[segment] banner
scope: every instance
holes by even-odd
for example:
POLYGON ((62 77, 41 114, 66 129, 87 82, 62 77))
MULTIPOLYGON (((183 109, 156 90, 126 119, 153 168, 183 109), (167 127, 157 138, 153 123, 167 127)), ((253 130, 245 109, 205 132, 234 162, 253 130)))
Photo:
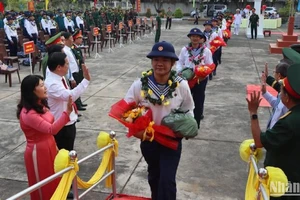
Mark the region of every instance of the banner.
POLYGON ((48 10, 49 0, 45 0, 45 10, 47 11, 48 10))
POLYGON ((29 1, 27 5, 28 7, 28 11, 35 11, 34 4, 34 2, 33 1, 29 1))
POLYGON ((136 0, 136 10, 137 12, 141 12, 141 0, 136 0))

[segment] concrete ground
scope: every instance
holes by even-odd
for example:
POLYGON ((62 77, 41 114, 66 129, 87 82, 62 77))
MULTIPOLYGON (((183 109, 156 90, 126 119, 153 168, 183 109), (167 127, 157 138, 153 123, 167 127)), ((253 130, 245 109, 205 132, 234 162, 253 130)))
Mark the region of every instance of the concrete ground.
MULTIPOLYGON (((271 74, 275 65, 283 57, 279 55, 269 55, 268 44, 275 41, 281 35, 273 35, 264 39, 250 40, 245 38, 245 30, 241 30, 240 36, 233 35, 227 47, 223 48, 222 64, 218 68, 217 75, 207 85, 204 117, 198 135, 195 139, 183 140, 183 151, 177 175, 178 200, 243 200, 247 176, 247 164, 242 161, 239 156, 239 145, 243 140, 251 138, 250 127, 249 123, 250 119, 245 98, 247 84, 259 84, 259 73, 263 70, 265 61, 269 63, 271 74)), ((150 35, 139 40, 135 40, 133 44, 126 44, 120 49, 118 44, 113 48, 114 52, 109 54, 107 48, 100 52, 101 58, 94 59, 94 53, 86 61, 92 75, 92 81, 82 98, 88 105, 87 110, 82 112, 81 122, 76 125, 78 129, 75 147, 80 159, 97 150, 96 139, 99 131, 116 131, 119 144, 119 156, 116 160, 117 180, 117 192, 126 194, 149 197, 150 192, 147 180, 147 169, 145 161, 142 157, 137 139, 125 137, 126 129, 107 115, 111 105, 124 96, 131 83, 140 76, 142 71, 151 67, 150 60, 146 58, 146 54, 150 51, 154 42, 154 37, 150 35)), ((26 145, 25 137, 19 127, 19 123, 16 117, 16 107, 20 94, 16 74, 13 74, 13 84, 11 88, 4 81, 4 75, 0 76, 0 170, 0 199, 5 199, 27 187, 27 179, 23 159, 23 155, 26 145)), ((161 40, 169 41, 175 46, 177 54, 189 41, 186 36, 189 30, 194 27, 193 22, 185 21, 173 21, 172 30, 162 30, 161 40)), ((88 160, 88 161, 80 166, 79 176, 85 180, 92 176, 99 163, 99 157, 88 160)), ((83 199, 96 199, 103 200, 111 191, 104 188, 104 184, 100 184, 91 194, 83 199)), ((267 108, 262 108, 258 110, 262 129, 266 126, 271 111, 267 108)), ((23 78, 30 73, 29 67, 21 66, 21 77, 23 78)), ((277 33, 285 30, 278 29, 277 33)))

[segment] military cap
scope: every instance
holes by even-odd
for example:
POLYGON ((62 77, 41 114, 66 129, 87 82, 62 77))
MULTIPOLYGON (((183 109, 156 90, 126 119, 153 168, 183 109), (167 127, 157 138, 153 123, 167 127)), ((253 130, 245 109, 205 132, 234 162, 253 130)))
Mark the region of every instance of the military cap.
POLYGON ((209 21, 205 21, 205 24, 204 22, 203 26, 210 25, 212 26, 212 23, 209 19, 209 21))
POLYGON ((288 69, 287 73, 287 77, 283 79, 283 85, 286 90, 288 93, 288 94, 297 99, 300 99, 300 66, 299 66, 300 64, 292 64, 288 69))
POLYGON ((212 23, 214 21, 218 22, 218 18, 217 17, 213 17, 211 20, 212 23))
POLYGON ((192 28, 189 33, 189 34, 186 35, 189 37, 192 35, 197 35, 202 36, 203 35, 202 31, 198 28, 192 28))
POLYGON ((300 65, 300 54, 298 52, 291 48, 283 48, 282 52, 284 57, 285 58, 286 58, 294 63, 299 63, 300 65))
POLYGON ((81 37, 82 38, 83 37, 81 31, 82 30, 77 29, 79 30, 75 31, 74 35, 73 33, 73 38, 74 40, 81 37))
POLYGON ((60 44, 61 42, 61 34, 62 36, 61 32, 48 39, 45 43, 45 45, 50 46, 56 44, 60 44))
POLYGON ((151 59, 155 57, 165 57, 175 59, 176 61, 179 60, 176 54, 175 55, 175 50, 172 44, 169 43, 165 41, 164 41, 156 43, 152 48, 152 51, 146 57, 151 59))
POLYGON ((7 21, 12 20, 14 20, 14 17, 10 16, 8 16, 7 19, 7 21))

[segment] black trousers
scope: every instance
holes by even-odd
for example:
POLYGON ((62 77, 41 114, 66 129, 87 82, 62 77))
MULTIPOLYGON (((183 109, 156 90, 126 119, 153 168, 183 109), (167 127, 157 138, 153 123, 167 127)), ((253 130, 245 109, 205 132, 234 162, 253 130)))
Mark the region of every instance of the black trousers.
POLYGON ((167 16, 165 28, 167 29, 168 25, 170 30, 171 27, 172 19, 173 18, 168 17, 167 16))
POLYGON ((81 31, 82 36, 84 33, 84 29, 83 24, 80 24, 80 27, 79 27, 81 31))
POLYGON ((75 124, 77 123, 74 123, 74 124, 66 126, 65 126, 54 136, 55 138, 58 149, 65 149, 69 151, 74 150, 74 145, 76 134, 76 128, 75 124))
POLYGON ((73 31, 71 26, 68 26, 68 31, 73 34, 73 31))
POLYGON ((256 40, 257 36, 257 25, 252 25, 251 23, 251 37, 253 40, 253 32, 254 30, 255 38, 256 40))
POLYGON ((50 35, 51 37, 55 35, 56 35, 56 29, 50 29, 50 35))
POLYGON ((8 44, 10 51, 10 56, 17 56, 18 46, 18 41, 16 37, 11 37, 11 38, 13 42, 13 45, 8 39, 8 44))
MULTIPOLYGON (((79 72, 72 73, 72 75, 77 85, 82 81, 84 77, 83 78, 83 73, 81 69, 80 68, 79 72)), ((82 102, 80 96, 79 98, 75 100, 75 103, 77 107, 82 107, 82 102)))
POLYGON ((37 42, 38 37, 36 33, 33 33, 31 38, 30 36, 30 41, 34 41, 34 44, 38 43, 37 42))
POLYGON ((178 139, 179 144, 177 150, 173 150, 164 146, 160 144, 155 141, 151 142, 147 141, 141 142, 140 148, 143 156, 148 165, 148 182, 150 186, 151 192, 151 200, 176 200, 176 195, 177 191, 176 186, 176 176, 177 170, 181 155, 182 146, 181 139, 178 139))
POLYGON ((195 18, 194 24, 198 25, 198 23, 199 17, 197 15, 195 18))
POLYGON ((199 129, 200 127, 200 121, 201 117, 203 114, 204 109, 205 93, 206 87, 208 80, 208 78, 205 79, 200 82, 200 83, 195 85, 191 90, 191 91, 195 105, 194 112, 194 117, 197 122, 198 126, 199 129))

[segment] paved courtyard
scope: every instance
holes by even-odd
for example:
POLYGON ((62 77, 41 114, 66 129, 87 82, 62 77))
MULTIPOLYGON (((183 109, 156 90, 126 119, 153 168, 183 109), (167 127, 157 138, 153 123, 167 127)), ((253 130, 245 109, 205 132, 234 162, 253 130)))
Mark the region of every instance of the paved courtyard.
MULTIPOLYGON (((281 35, 273 35, 264 39, 250 40, 245 37, 245 30, 241 30, 241 34, 230 39, 227 47, 223 48, 222 64, 218 67, 217 76, 207 84, 204 118, 198 136, 193 139, 183 141, 183 151, 177 175, 178 200, 243 200, 247 176, 247 164, 242 161, 239 156, 239 145, 243 140, 251 138, 250 127, 249 123, 250 119, 245 98, 247 84, 259 84, 259 73, 263 70, 265 61, 269 63, 271 73, 277 62, 281 59, 283 55, 269 55, 268 44, 275 41, 281 35)), ((108 53, 107 47, 100 52, 101 58, 94 59, 94 53, 86 61, 92 75, 92 81, 82 98, 88 105, 87 110, 82 112, 81 122, 77 124, 76 150, 80 159, 97 150, 96 139, 99 131, 116 131, 119 144, 119 155, 116 159, 117 181, 117 189, 118 193, 149 197, 150 192, 147 180, 147 170, 145 160, 141 157, 138 139, 125 137, 126 129, 108 116, 110 106, 124 96, 131 83, 140 76, 141 72, 151 67, 150 60, 145 57, 154 43, 154 36, 149 35, 138 40, 134 40, 134 44, 126 44, 121 49, 117 43, 113 53, 108 53)), ((25 137, 20 129, 16 114, 16 106, 20 95, 18 82, 15 74, 13 74, 13 84, 11 88, 4 81, 4 76, 0 75, 0 195, 0 199, 5 199, 27 187, 27 178, 23 158, 23 153, 26 146, 25 137)), ((170 41, 174 46, 178 54, 183 46, 188 43, 187 33, 194 27, 191 21, 173 21, 172 30, 163 30, 161 40, 170 41)), ((99 164, 99 157, 89 160, 80 166, 79 176, 85 180, 92 176, 99 164)), ((110 193, 109 189, 104 188, 104 184, 101 184, 83 199, 96 199, 103 200, 110 193)), ((262 108, 258 110, 261 127, 265 128, 271 110, 267 108, 262 108)), ((21 79, 30 73, 30 68, 21 66, 21 79)), ((278 33, 285 29, 276 29, 278 33)))

